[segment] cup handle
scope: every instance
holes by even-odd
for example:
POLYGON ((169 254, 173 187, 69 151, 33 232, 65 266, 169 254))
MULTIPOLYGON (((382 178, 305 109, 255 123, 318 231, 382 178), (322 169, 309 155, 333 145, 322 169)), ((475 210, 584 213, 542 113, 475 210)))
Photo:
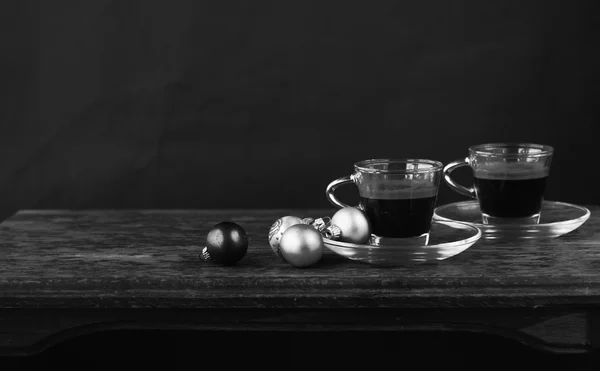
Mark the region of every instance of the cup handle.
POLYGON ((326 191, 326 196, 330 203, 335 206, 339 208, 349 207, 350 206, 338 200, 334 193, 337 187, 344 184, 354 183, 352 176, 344 176, 333 181, 327 186, 326 191))
POLYGON ((469 165, 469 159, 465 158, 464 160, 458 160, 450 163, 444 167, 443 172, 445 181, 450 188, 462 195, 472 198, 476 198, 476 193, 474 187, 466 187, 459 184, 454 181, 451 177, 451 173, 455 170, 460 167, 469 165))

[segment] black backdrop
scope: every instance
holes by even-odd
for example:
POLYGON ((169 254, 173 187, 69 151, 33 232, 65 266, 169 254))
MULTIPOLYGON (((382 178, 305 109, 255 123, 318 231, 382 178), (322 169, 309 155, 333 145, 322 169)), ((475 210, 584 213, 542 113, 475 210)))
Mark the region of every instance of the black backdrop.
MULTIPOLYGON (((248 208, 328 207, 323 191, 330 180, 349 173, 355 160, 378 157, 422 157, 448 162, 466 155, 468 145, 493 141, 528 141, 550 144, 557 147, 547 199, 599 204, 596 138, 592 131, 598 112, 594 94, 598 89, 598 13, 593 0, 485 1, 333 1, 329 0, 275 1, 158 1, 7 1, 0 4, 0 38, 3 45, 0 126, 0 185, 3 207, 33 207, 248 208)), ((442 185, 439 203, 463 199, 442 185)), ((351 202, 355 192, 347 188, 340 196, 351 202)))

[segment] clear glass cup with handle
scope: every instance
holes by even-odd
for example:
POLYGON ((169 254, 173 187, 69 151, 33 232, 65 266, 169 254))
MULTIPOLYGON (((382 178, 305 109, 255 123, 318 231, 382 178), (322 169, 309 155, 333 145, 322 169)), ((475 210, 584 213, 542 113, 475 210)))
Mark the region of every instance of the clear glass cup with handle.
POLYGON ((375 243, 382 237, 386 238, 401 239, 407 238, 420 239, 423 243, 427 244, 440 183, 442 175, 443 163, 424 159, 371 159, 355 163, 353 174, 336 179, 326 187, 326 197, 332 205, 341 208, 349 206, 336 198, 334 192, 337 187, 343 184, 355 184, 359 190, 360 202, 356 207, 364 212, 371 224, 372 233, 375 237, 375 243))
POLYGON ((465 196, 478 200, 482 215, 482 223, 487 224, 539 224, 540 214, 554 151, 553 147, 548 145, 527 143, 489 143, 476 145, 469 147, 469 154, 466 158, 452 162, 445 166, 443 171, 445 183, 455 191, 465 196), (452 179, 451 174, 458 167, 469 166, 473 172, 473 186, 467 187, 459 184, 452 179))

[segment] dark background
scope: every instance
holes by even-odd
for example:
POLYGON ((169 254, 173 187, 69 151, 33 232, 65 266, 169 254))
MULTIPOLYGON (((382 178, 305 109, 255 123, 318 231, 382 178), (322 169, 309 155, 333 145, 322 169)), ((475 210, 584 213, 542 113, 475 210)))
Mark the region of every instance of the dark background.
MULTIPOLYGON (((531 141, 557 147, 547 199, 599 205, 596 139, 592 132, 598 113, 594 92, 598 93, 599 62, 597 1, 540 0, 536 1, 333 1, 329 0, 249 1, 63 0, 59 1, 8 1, 0 3, 2 59, 0 127, 0 185, 2 208, 246 208, 330 207, 323 193, 330 180, 351 173, 354 161, 378 157, 422 157, 447 162, 466 156, 469 145, 493 141, 531 141)), ((438 203, 464 199, 442 185, 438 203)), ((345 190, 340 196, 351 203, 354 189, 345 190)))

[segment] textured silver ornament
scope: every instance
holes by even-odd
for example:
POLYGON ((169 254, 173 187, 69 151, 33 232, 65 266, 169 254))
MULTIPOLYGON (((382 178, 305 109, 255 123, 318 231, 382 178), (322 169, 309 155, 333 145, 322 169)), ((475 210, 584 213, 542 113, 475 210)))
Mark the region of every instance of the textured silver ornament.
POLYGON ((331 225, 325 229, 324 234, 326 238, 333 240, 339 240, 342 234, 342 233, 341 229, 337 226, 335 225, 331 225))
POLYGON ((204 247, 200 255, 199 256, 200 259, 204 261, 208 261, 211 260, 210 254, 208 252, 208 247, 204 247))
POLYGON ((276 220, 271 227, 268 236, 268 240, 271 240, 279 230, 281 227, 283 223, 283 219, 281 218, 280 218, 276 220))
POLYGON ((283 234, 287 229, 293 225, 298 224, 307 224, 303 222, 306 218, 304 219, 294 216, 283 216, 275 221, 269 230, 268 239, 269 244, 276 255, 281 257, 280 244, 280 240, 283 234))

